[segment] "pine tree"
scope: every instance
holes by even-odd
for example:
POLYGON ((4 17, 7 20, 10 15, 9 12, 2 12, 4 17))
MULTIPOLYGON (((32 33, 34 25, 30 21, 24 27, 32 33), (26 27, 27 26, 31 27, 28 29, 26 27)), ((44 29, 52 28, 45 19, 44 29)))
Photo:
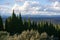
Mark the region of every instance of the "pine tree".
POLYGON ((34 28, 32 29, 37 30, 38 26, 37 28, 37 22, 35 22, 33 21, 31 25, 32 25, 31 28, 34 28))
POLYGON ((22 28, 23 23, 21 13, 20 12, 19 16, 18 20, 19 18, 19 24, 22 28))
POLYGON ((12 34, 13 33, 16 33, 18 28, 18 23, 17 25, 18 21, 17 23, 18 19, 15 14, 13 9, 12 17, 9 25, 11 25, 10 29, 12 30, 10 30, 12 34))
POLYGON ((18 20, 14 12, 14 9, 13 12, 12 16, 6 19, 5 24, 5 30, 11 33, 12 34, 16 33, 17 29, 17 20, 18 20))
POLYGON ((32 29, 30 17, 28 20, 28 29, 31 30, 32 29))
POLYGON ((17 20, 17 24, 18 28, 17 29, 20 34, 24 29, 23 26, 23 23, 21 13, 20 13, 17 20))
POLYGON ((0 31, 4 29, 3 26, 3 22, 1 16, 0 17, 0 31))
POLYGON ((27 23, 26 19, 24 19, 23 24, 24 31, 25 29, 26 31, 29 27, 28 26, 28 21, 27 23))
POLYGON ((16 16, 14 12, 14 11, 13 9, 12 18, 13 19, 17 18, 16 17, 16 16))
POLYGON ((48 34, 50 35, 54 35, 52 34, 56 35, 57 32, 53 24, 51 23, 50 22, 48 34), (49 33, 49 31, 50 31, 50 32, 49 33))
POLYGON ((11 28, 10 30, 11 25, 12 27, 11 22, 11 17, 10 17, 6 19, 5 22, 5 30, 8 32, 10 32, 11 28))

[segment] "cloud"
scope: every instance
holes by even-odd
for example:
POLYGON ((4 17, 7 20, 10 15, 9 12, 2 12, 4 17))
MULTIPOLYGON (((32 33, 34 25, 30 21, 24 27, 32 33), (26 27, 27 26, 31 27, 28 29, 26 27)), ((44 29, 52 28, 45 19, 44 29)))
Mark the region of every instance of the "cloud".
POLYGON ((21 2, 30 1, 32 0, 15 0, 15 2, 21 2))
POLYGON ((49 0, 47 1, 54 2, 59 1, 60 3, 60 0, 49 0))
POLYGON ((40 6, 39 2, 33 1, 34 2, 30 1, 25 1, 23 5, 21 6, 17 4, 16 4, 12 7, 12 11, 13 9, 16 10, 20 10, 18 11, 22 12, 23 15, 23 11, 26 15, 28 12, 28 14, 33 11, 37 11, 40 10, 41 6, 40 8, 39 4, 40 6), (34 6, 33 7, 33 5, 34 5, 34 6))
POLYGON ((52 3, 52 4, 47 6, 43 5, 43 7, 41 6, 39 2, 33 1, 35 2, 29 1, 25 1, 24 5, 22 6, 17 7, 19 8, 19 9, 22 13, 22 14, 35 15, 60 15, 59 12, 60 14, 60 6, 59 5, 60 3, 56 1, 57 2, 52 3))
POLYGON ((35 0, 15 0, 16 2, 20 2, 31 1, 37 1, 35 0))
POLYGON ((22 2, 26 0, 24 0, 14 0, 17 2, 22 2))
POLYGON ((11 15, 12 11, 11 12, 11 7, 7 5, 0 5, 0 15, 11 15))
POLYGON ((20 1, 24 1, 23 5, 20 5, 16 3, 12 6, 4 5, 0 5, 0 11, 7 14, 8 13, 12 13, 12 10, 15 10, 15 13, 18 14, 21 12, 22 15, 50 15, 48 16, 55 15, 60 15, 60 4, 59 6, 60 2, 57 1, 53 2, 49 5, 41 5, 39 1, 30 1, 22 0, 18 0, 20 1))
POLYGON ((4 5, 11 5, 9 4, 11 3, 8 2, 4 3, 4 5))
POLYGON ((59 7, 58 5, 60 4, 58 2, 55 2, 54 4, 47 6, 44 5, 44 7, 41 6, 39 2, 34 1, 32 2, 32 1, 25 1, 24 4, 21 6, 17 4, 14 5, 12 8, 10 9, 4 6, 1 10, 3 10, 6 13, 7 11, 9 12, 10 11, 12 12, 12 10, 15 10, 16 14, 19 14, 20 11, 22 13, 22 15, 56 15, 56 13, 59 13, 60 12, 60 9, 58 8, 59 7), (6 8, 4 9, 4 8, 6 8), (8 10, 10 10, 8 11, 8 10))
POLYGON ((52 5, 46 6, 47 7, 43 10, 53 12, 60 13, 60 2, 57 2, 57 1, 51 4, 52 5))

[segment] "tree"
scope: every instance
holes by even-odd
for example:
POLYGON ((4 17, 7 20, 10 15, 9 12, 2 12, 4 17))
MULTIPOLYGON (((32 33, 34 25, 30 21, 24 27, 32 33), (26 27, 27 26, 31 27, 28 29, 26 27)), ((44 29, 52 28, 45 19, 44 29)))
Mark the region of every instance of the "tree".
POLYGON ((30 18, 28 18, 28 29, 31 30, 32 29, 31 22, 30 18))
POLYGON ((24 30, 23 25, 23 23, 21 13, 20 13, 17 20, 17 24, 18 30, 17 28, 18 32, 19 33, 20 33, 24 30))
POLYGON ((9 19, 11 18, 5 20, 5 31, 10 32, 11 29, 9 28, 11 27, 10 22, 11 20, 9 19))
POLYGON ((18 17, 21 27, 23 25, 21 13, 19 15, 19 19, 18 17))
POLYGON ((47 32, 49 36, 54 35, 52 34, 56 35, 57 32, 53 24, 50 22, 50 25, 48 27, 48 31, 47 32))
POLYGON ((17 23, 18 19, 15 14, 14 11, 14 9, 12 15, 12 16, 6 19, 5 23, 5 27, 7 28, 4 29, 12 34, 16 33, 17 32, 17 28, 18 26, 17 25, 18 21, 17 23))
POLYGON ((37 30, 38 29, 37 24, 38 23, 33 21, 31 24, 32 25, 31 28, 34 28, 32 29, 37 30))
POLYGON ((4 29, 3 26, 3 22, 1 16, 0 17, 0 31, 4 29))
POLYGON ((10 22, 7 24, 10 26, 7 26, 11 29, 9 30, 11 34, 12 32, 13 34, 17 32, 18 30, 18 19, 15 14, 14 11, 14 9, 12 15, 10 22))
POLYGON ((26 30, 30 27, 28 27, 28 23, 24 18, 23 25, 23 29, 26 30))
POLYGON ((14 12, 14 9, 13 12, 12 16, 7 19, 5 23, 6 29, 6 30, 12 34, 19 33, 21 33, 23 29, 23 23, 22 19, 21 14, 17 17, 14 12))

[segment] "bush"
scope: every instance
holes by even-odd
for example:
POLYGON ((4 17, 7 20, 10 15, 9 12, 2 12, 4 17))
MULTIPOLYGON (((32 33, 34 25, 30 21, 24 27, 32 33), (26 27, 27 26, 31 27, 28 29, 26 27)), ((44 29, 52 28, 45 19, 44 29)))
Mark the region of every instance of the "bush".
POLYGON ((0 34, 3 34, 0 36, 0 40, 40 40, 40 36, 39 32, 32 29, 33 30, 28 31, 30 30, 24 31, 20 34, 18 35, 16 34, 12 36, 9 36, 9 33, 5 32, 6 33, 2 32, 0 34))
POLYGON ((30 30, 25 31, 24 30, 20 36, 18 36, 20 40, 40 40, 40 36, 39 32, 32 29, 33 30, 28 31, 30 30))

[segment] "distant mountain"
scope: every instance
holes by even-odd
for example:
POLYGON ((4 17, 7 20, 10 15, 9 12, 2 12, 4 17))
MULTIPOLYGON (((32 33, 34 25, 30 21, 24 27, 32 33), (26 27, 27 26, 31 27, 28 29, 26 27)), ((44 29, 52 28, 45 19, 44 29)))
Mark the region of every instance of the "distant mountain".
POLYGON ((60 24, 60 15, 55 15, 51 16, 45 15, 30 15, 32 16, 24 15, 26 16, 22 16, 23 21, 24 19, 28 20, 29 17, 32 21, 40 22, 38 21, 46 21, 50 22, 51 20, 51 22, 56 24, 60 24))
MULTIPOLYGON (((29 17, 32 21, 40 22, 38 21, 49 21, 47 22, 51 21, 53 21, 51 22, 58 24, 56 23, 60 24, 60 15, 55 15, 51 16, 45 15, 22 15, 22 20, 26 19, 27 21, 29 17)), ((6 19, 7 18, 10 16, 4 16, 6 15, 2 16, 4 22, 6 19)))

